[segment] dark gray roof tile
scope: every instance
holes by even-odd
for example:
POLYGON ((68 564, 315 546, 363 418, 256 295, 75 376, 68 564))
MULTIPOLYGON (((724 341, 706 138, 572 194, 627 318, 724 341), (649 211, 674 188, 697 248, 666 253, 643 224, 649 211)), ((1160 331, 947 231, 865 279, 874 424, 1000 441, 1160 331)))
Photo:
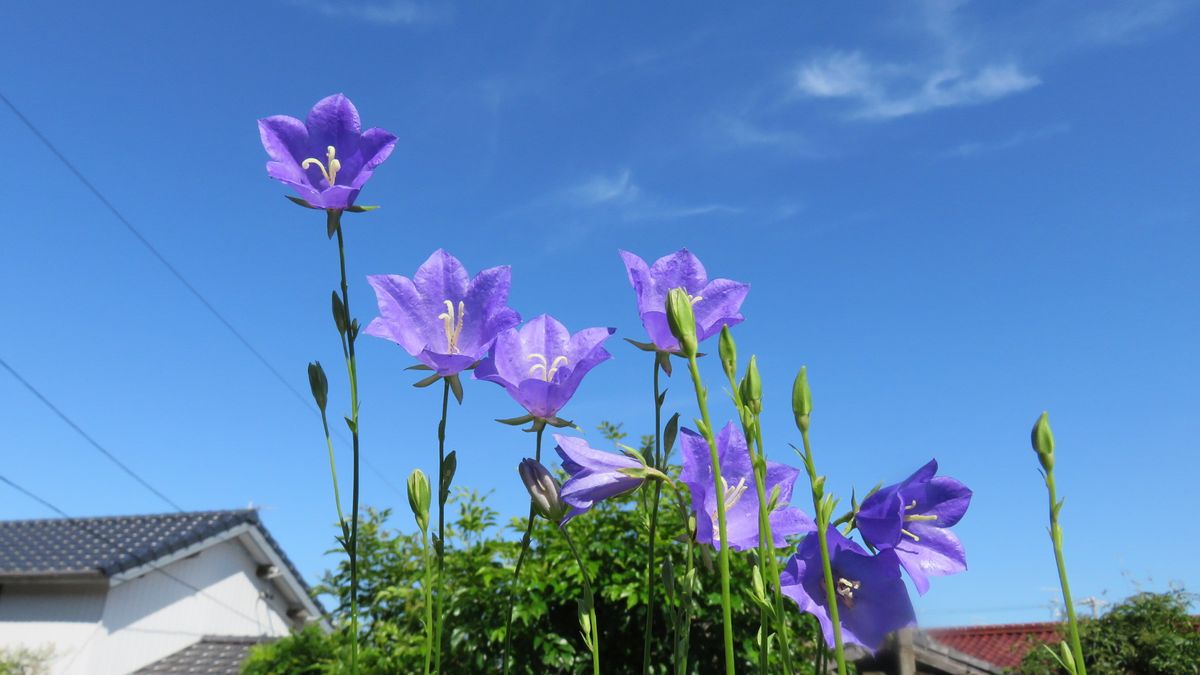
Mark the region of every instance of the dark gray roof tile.
POLYGON ((206 636, 199 641, 135 672, 133 675, 239 675, 241 667, 254 645, 268 641, 264 638, 213 636, 206 636))

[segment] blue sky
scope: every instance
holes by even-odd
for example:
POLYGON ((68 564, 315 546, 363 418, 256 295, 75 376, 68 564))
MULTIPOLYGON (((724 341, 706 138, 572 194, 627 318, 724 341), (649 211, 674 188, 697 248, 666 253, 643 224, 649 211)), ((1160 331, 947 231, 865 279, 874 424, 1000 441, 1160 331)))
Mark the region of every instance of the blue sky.
MULTIPOLYGON (((1057 590, 1041 483, 1027 433, 1038 413, 1049 408, 1058 437, 1067 549, 1075 594, 1113 599, 1175 581, 1200 588, 1192 491, 1200 466, 1196 437, 1200 274, 1200 136, 1195 133, 1198 3, 929 3, 850 10, 779 2, 742 8, 687 3, 442 5, 281 0, 256 3, 24 3, 4 9, 10 58, 0 63, 2 90, 293 385, 306 392, 304 365, 315 358, 329 365, 334 401, 345 401, 339 347, 327 314, 338 265, 321 216, 291 206, 265 172, 254 119, 281 112, 302 117, 315 100, 341 90, 355 101, 366 124, 394 131, 400 141, 359 199, 383 209, 347 219, 353 310, 364 322, 375 315, 366 273, 410 273, 437 247, 447 247, 472 270, 503 263, 514 266, 513 306, 528 318, 549 311, 570 326, 615 325, 619 337, 643 337, 617 249, 652 259, 687 245, 713 274, 753 284, 737 334, 742 355, 757 354, 764 372, 769 453, 791 460, 790 383, 799 365, 808 363, 816 402, 813 436, 819 467, 840 493, 901 479, 932 456, 976 493, 959 533, 968 548, 970 572, 938 580, 916 608, 927 626, 1046 619, 1057 590)), ((101 443, 187 509, 261 506, 266 523, 311 580, 331 563, 333 505, 319 423, 4 107, 0 196, 6 215, 0 281, 5 286, 0 355, 101 443)), ((0 371, 4 474, 76 515, 158 512, 165 506, 100 456, 14 379, 0 371)), ((413 467, 433 473, 438 392, 410 388, 409 358, 389 342, 361 339, 364 455, 388 478, 363 470, 364 504, 398 508, 397 524, 410 527, 400 486, 413 467)), ((451 411, 448 446, 460 453, 458 484, 486 490, 505 516, 525 512, 515 464, 530 451, 531 436, 490 421, 520 412, 497 386, 468 381, 466 404, 451 411)), ((615 339, 613 360, 595 369, 565 413, 590 431, 602 420, 622 421, 635 434, 652 428, 647 357, 615 339)), ((0 488, 0 518, 52 516, 22 495, 0 488)), ((675 377, 667 406, 694 418, 687 383, 675 377)), ((715 393, 719 368, 705 368, 715 393)))

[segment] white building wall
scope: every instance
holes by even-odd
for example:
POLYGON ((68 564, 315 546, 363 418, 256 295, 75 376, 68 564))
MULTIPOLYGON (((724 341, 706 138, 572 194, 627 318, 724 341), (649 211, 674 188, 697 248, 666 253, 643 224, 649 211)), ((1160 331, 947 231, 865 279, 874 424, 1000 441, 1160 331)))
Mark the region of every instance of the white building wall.
POLYGON ((204 635, 280 636, 288 633, 286 606, 272 583, 256 577, 257 563, 236 538, 216 544, 199 553, 133 579, 113 585, 104 596, 104 589, 82 596, 78 590, 54 594, 43 589, 35 593, 13 594, 13 611, 41 612, 46 620, 13 622, 5 619, 10 586, 0 596, 0 645, 23 643, 31 647, 53 642, 56 646, 53 675, 125 675, 195 643, 204 635))
POLYGON ((10 584, 0 587, 0 648, 24 647, 36 650, 48 646, 53 648, 55 663, 64 666, 72 659, 86 659, 97 635, 103 633, 101 622, 108 588, 105 582, 92 585, 68 584, 10 584))

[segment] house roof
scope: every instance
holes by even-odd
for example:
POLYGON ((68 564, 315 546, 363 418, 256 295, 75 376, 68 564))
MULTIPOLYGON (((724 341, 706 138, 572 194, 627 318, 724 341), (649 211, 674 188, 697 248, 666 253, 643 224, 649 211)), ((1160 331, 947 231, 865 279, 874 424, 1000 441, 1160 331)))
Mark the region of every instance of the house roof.
POLYGON ((255 645, 264 642, 262 638, 246 637, 206 636, 199 641, 158 661, 136 671, 132 675, 240 675, 242 665, 255 645))
POLYGON ((9 577, 29 578, 96 577, 107 578, 151 563, 207 539, 242 525, 254 525, 307 593, 310 589, 288 557, 262 524, 256 509, 243 509, 129 516, 0 521, 0 580, 9 577))
POLYGON ((927 629, 926 633, 936 641, 947 646, 985 661, 1007 668, 1017 667, 1031 646, 1039 642, 1054 644, 1062 640, 1059 631, 1060 624, 1053 622, 1009 624, 927 629))

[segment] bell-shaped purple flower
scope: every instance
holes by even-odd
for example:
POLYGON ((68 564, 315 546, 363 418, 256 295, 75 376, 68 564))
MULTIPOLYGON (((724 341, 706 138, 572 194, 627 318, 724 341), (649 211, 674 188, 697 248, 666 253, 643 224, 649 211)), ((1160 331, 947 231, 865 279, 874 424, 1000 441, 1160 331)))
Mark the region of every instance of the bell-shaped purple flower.
MULTIPOLYGON (((889 632, 914 624, 915 613, 901 576, 895 552, 889 549, 872 556, 831 526, 826 534, 843 640, 847 644, 857 644, 872 652, 879 646, 889 632)), ((822 629, 826 643, 831 649, 835 644, 824 579, 818 535, 812 534, 803 540, 781 574, 781 591, 796 602, 801 610, 816 617, 822 629)))
POLYGON ((372 275, 367 278, 376 293, 380 315, 367 326, 364 333, 393 341, 440 376, 450 376, 465 370, 484 356, 500 333, 518 324, 520 320, 518 313, 507 306, 511 273, 509 266, 494 267, 479 272, 473 279, 455 257, 439 248, 422 264, 411 279, 396 275, 372 275))
POLYGON ((936 476, 937 462, 932 460, 901 483, 883 488, 866 498, 855 517, 856 526, 870 545, 878 549, 892 549, 922 596, 929 588, 929 577, 958 573, 966 569, 965 551, 957 536, 948 529, 960 521, 970 503, 972 491, 960 482, 950 477, 936 476))
POLYGON ((266 165, 269 176, 293 187, 302 199, 314 208, 340 210, 352 207, 360 190, 371 176, 374 169, 390 155, 397 140, 396 136, 380 128, 372 128, 362 133, 359 115, 353 103, 341 93, 323 98, 314 105, 305 122, 286 115, 271 116, 258 121, 261 140, 270 158, 266 165))
POLYGON ((641 469, 644 465, 633 458, 591 448, 584 439, 555 434, 554 438, 557 444, 555 450, 562 460, 562 467, 570 476, 561 488, 562 500, 572 507, 569 518, 585 513, 598 502, 633 491, 642 485, 643 479, 634 477, 622 472, 622 469, 641 469))
MULTIPOLYGON (((733 550, 757 549, 759 542, 759 504, 750 454, 743 433, 729 422, 716 437, 722 477, 728 541, 733 550)), ((715 492, 710 450, 704 437, 689 429, 682 429, 680 435, 682 462, 680 480, 688 485, 696 518, 697 541, 719 548, 719 529, 717 513, 717 496, 715 492)), ((788 506, 799 471, 789 466, 768 460, 764 487, 767 498, 778 487, 779 493, 775 508, 769 515, 774 547, 778 548, 786 545, 785 537, 815 530, 815 522, 800 509, 788 506)))
POLYGON ((599 327, 584 329, 572 335, 564 325, 549 315, 542 314, 518 328, 511 328, 499 334, 487 355, 474 370, 474 378, 499 384, 534 418, 545 421, 556 421, 558 413, 574 394, 585 375, 596 365, 612 357, 602 345, 616 329, 599 327))
POLYGON ((725 279, 708 280, 706 271, 700 260, 686 249, 658 259, 651 267, 636 254, 621 250, 620 254, 626 266, 629 280, 637 295, 638 311, 648 335, 658 351, 676 353, 681 347, 669 328, 665 308, 667 296, 673 288, 682 288, 692 300, 698 341, 702 341, 718 333, 724 325, 736 325, 744 320, 740 308, 749 291, 750 285, 725 279))

